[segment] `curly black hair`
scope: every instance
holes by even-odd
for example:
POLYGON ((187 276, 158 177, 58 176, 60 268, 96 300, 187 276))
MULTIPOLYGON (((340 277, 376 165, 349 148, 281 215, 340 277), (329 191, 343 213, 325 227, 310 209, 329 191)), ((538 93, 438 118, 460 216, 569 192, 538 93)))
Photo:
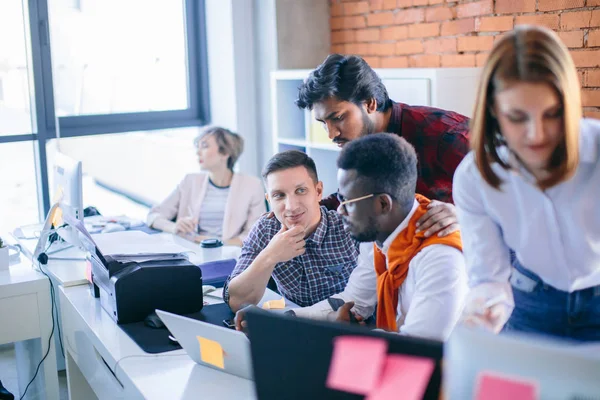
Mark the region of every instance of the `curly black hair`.
POLYGON ((356 170, 359 178, 369 192, 374 193, 387 193, 404 206, 411 205, 415 195, 417 176, 417 155, 412 145, 398 135, 386 133, 382 133, 364 136, 345 145, 337 161, 338 168, 345 170, 356 170))
POLYGON ((335 97, 341 100, 351 102, 358 105, 373 98, 377 101, 377 111, 383 112, 389 109, 392 104, 384 84, 376 73, 361 57, 350 55, 330 54, 324 62, 311 72, 308 78, 299 88, 298 98, 294 104, 303 109, 312 109, 314 104, 321 102, 331 97, 335 97))

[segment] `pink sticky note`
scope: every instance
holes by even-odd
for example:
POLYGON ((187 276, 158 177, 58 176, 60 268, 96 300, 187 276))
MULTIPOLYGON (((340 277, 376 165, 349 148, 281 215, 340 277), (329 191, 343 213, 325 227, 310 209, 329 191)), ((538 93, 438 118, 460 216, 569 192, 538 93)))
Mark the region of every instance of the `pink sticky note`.
POLYGON ((421 400, 426 389, 435 366, 434 359, 394 354, 390 354, 386 358, 381 378, 377 386, 369 395, 365 400, 388 400, 401 398, 404 400, 421 400))
POLYGON ((385 340, 378 338, 351 336, 340 336, 333 339, 334 348, 326 384, 328 388, 359 394, 365 395, 372 391, 377 385, 384 363, 388 344, 385 340))
POLYGON ((482 372, 478 380, 478 384, 476 388, 476 394, 475 398, 478 400, 501 400, 505 399, 516 400, 533 400, 537 399, 538 386, 536 382, 522 380, 522 379, 499 375, 491 372, 482 372))

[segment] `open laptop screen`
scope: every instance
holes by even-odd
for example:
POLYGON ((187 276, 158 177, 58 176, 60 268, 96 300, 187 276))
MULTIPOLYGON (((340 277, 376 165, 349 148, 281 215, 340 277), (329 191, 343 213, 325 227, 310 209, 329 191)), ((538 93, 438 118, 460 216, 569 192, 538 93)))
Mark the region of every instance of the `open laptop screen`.
POLYGON ((248 312, 247 318, 257 396, 261 399, 362 399, 364 396, 327 388, 326 383, 334 348, 333 339, 339 336, 348 335, 381 338, 388 342, 388 353, 415 356, 433 359, 436 364, 423 399, 439 399, 441 372, 440 360, 443 354, 443 343, 371 330, 366 328, 323 321, 315 321, 266 312, 256 308, 248 312))

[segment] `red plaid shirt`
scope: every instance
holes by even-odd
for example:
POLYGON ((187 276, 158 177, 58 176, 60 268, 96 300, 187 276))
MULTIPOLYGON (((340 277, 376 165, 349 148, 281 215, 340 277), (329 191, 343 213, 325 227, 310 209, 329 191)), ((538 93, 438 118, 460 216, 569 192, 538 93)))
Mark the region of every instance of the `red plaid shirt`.
POLYGON ((445 202, 453 203, 452 194, 452 178, 457 167, 469 150, 469 118, 455 112, 424 106, 411 106, 401 103, 393 103, 392 113, 386 132, 398 134, 414 146, 418 160, 418 175, 416 192, 429 198, 445 202))
MULTIPOLYGON (((418 175, 416 192, 429 198, 445 202, 453 203, 452 192, 452 178, 458 165, 469 151, 469 118, 455 112, 424 106, 411 106, 406 104, 393 102, 390 120, 386 132, 398 134, 414 146, 418 160, 418 175)), ((322 200, 321 204, 330 209, 336 209, 339 203, 334 194, 322 200)))

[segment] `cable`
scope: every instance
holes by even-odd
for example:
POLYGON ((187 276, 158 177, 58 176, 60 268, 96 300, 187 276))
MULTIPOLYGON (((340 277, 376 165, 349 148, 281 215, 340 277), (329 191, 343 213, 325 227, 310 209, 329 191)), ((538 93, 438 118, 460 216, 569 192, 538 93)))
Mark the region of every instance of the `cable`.
MULTIPOLYGON (((47 277, 50 283, 51 305, 52 329, 48 341, 47 351, 38 364, 34 375, 27 385, 23 393, 19 399, 22 400, 25 396, 30 385, 33 383, 39 372, 40 367, 47 357, 50 351, 51 347, 51 340, 52 340, 55 328, 54 307, 55 307, 54 290, 53 284, 50 278, 46 272, 41 268, 42 260, 47 260, 47 256, 44 251, 38 258, 38 267, 41 272, 47 277), (42 257, 43 254, 46 257, 42 257)), ((49 247, 49 244, 46 249, 46 251, 49 247)))

